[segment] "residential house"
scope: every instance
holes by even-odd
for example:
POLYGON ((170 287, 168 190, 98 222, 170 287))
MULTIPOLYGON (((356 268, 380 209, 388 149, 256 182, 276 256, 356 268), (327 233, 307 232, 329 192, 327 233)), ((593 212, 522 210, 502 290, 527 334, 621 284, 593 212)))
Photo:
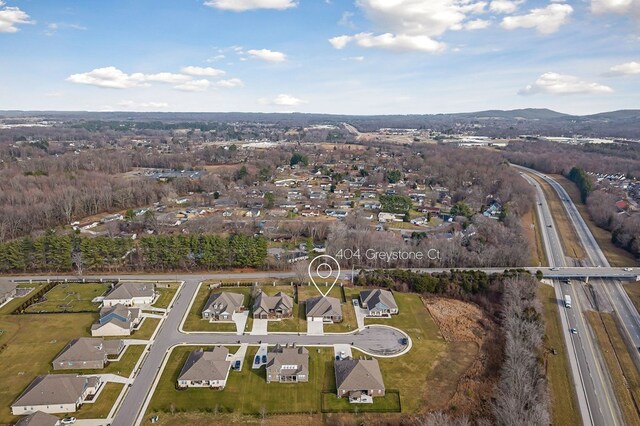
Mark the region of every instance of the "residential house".
POLYGON ((319 296, 308 299, 305 303, 307 321, 319 321, 328 323, 341 322, 343 318, 340 301, 336 298, 327 296, 319 296))
POLYGON ((201 349, 190 353, 180 373, 177 381, 178 387, 182 388, 195 387, 208 387, 221 389, 225 387, 231 365, 229 358, 229 351, 226 347, 218 346, 210 351, 204 351, 201 349))
POLYGON ((134 283, 123 283, 112 290, 103 300, 103 306, 107 307, 119 304, 126 306, 151 305, 156 295, 154 285, 146 283, 142 284, 134 283))
POLYGON ((81 376, 73 374, 57 374, 53 375, 38 376, 11 406, 13 415, 25 415, 41 411, 45 413, 71 413, 76 411, 83 403, 87 397, 95 395, 101 384, 100 376, 81 376))
POLYGON ((283 347, 278 345, 267 352, 266 375, 266 379, 267 383, 275 382, 286 383, 308 382, 309 378, 309 353, 307 349, 303 347, 283 347))
POLYGON ((107 365, 109 356, 116 357, 121 353, 124 348, 124 342, 121 340, 106 340, 102 338, 79 338, 70 342, 53 361, 53 370, 76 369, 102 369, 107 365))
POLYGON ((17 285, 15 283, 8 281, 0 281, 0 305, 1 305, 10 299, 16 297, 16 289, 17 285))
POLYGON ((96 337, 103 336, 119 336, 130 335, 132 331, 141 321, 140 309, 128 307, 118 303, 117 305, 104 307, 100 309, 100 317, 98 321, 92 325, 91 330, 92 336, 96 337))
POLYGON ((14 426, 59 426, 61 423, 58 417, 52 415, 41 411, 36 411, 36 412, 20 419, 14 426))
POLYGON ((348 397, 350 403, 372 403, 374 397, 385 396, 385 387, 377 359, 356 359, 346 358, 346 359, 334 361, 337 395, 339 398, 348 397))
POLYGON ((213 293, 208 299, 202 312, 202 318, 211 321, 209 322, 220 321, 231 321, 234 313, 238 313, 244 311, 244 295, 239 293, 227 292, 222 292, 220 293, 213 293))
POLYGON ((253 310, 253 319, 262 319, 285 318, 291 317, 293 313, 293 299, 282 292, 278 292, 275 296, 267 296, 264 292, 260 292, 254 303, 253 310))
POLYGON ((359 296, 360 302, 360 306, 367 311, 367 315, 377 317, 385 315, 398 314, 398 307, 394 297, 390 290, 376 289, 372 290, 361 291, 359 296))

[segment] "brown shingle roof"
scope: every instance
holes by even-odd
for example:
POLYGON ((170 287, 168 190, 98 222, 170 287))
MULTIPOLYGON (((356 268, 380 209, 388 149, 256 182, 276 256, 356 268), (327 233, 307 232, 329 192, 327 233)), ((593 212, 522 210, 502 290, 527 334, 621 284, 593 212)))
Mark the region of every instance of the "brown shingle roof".
POLYGON ((384 383, 377 359, 361 359, 355 360, 347 357, 347 359, 334 361, 336 384, 337 390, 358 391, 356 390, 384 389, 384 383))
POLYGON ((231 362, 226 360, 229 351, 226 347, 218 346, 211 351, 198 350, 190 353, 188 358, 183 367, 178 378, 179 381, 185 380, 189 381, 216 380, 224 380, 227 376, 231 362))
POLYGON ((333 297, 325 296, 319 296, 308 299, 305 303, 306 316, 309 317, 342 316, 342 312, 340 302, 339 300, 333 297))
POLYGON ((64 404, 74 404, 82 395, 86 386, 89 386, 91 377, 83 377, 72 374, 57 374, 55 375, 38 376, 14 403, 13 406, 28 406, 64 404))

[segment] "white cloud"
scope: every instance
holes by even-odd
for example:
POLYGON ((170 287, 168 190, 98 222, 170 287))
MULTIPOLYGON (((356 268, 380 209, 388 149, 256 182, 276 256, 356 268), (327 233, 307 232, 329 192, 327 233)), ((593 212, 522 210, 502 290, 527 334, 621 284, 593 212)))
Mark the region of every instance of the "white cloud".
POLYGON ((55 22, 53 23, 49 23, 45 31, 45 35, 52 36, 56 34, 58 30, 67 29, 71 29, 76 30, 83 31, 87 30, 87 27, 80 25, 76 24, 60 23, 55 22))
POLYGON ((633 61, 613 66, 609 71, 605 75, 612 76, 633 75, 640 74, 640 62, 633 61))
POLYGON ((122 89, 145 85, 145 75, 141 73, 127 74, 115 67, 110 66, 108 67, 100 68, 84 73, 74 74, 68 77, 67 80, 74 83, 91 85, 108 88, 122 89))
POLYGON ((573 12, 573 8, 567 4, 554 3, 542 8, 531 9, 528 14, 516 16, 505 17, 500 25, 505 29, 512 30, 519 28, 535 28, 540 34, 549 34, 558 31, 561 26, 567 22, 569 16, 573 12))
POLYGON ((345 60, 349 60, 353 61, 362 62, 366 59, 365 58, 364 56, 354 56, 350 57, 344 58, 345 60))
POLYGON ((230 79, 217 81, 215 84, 216 86, 226 88, 242 87, 245 85, 244 84, 242 80, 238 78, 232 78, 230 79))
POLYGON ((345 47, 347 43, 353 41, 362 48, 380 48, 397 51, 419 51, 433 53, 443 51, 446 47, 444 43, 439 42, 426 35, 416 35, 394 34, 388 33, 377 35, 370 33, 360 33, 353 36, 343 36, 334 38, 329 40, 332 45, 337 49, 341 49, 345 47))
POLYGON ((487 20, 479 19, 475 19, 477 20, 472 20, 465 23, 464 25, 464 29, 469 30, 475 30, 484 29, 488 28, 491 24, 491 21, 487 20))
POLYGON ((591 0, 591 9, 595 14, 610 13, 614 13, 624 15, 630 14, 640 19, 640 0, 591 0))
POLYGON ((190 92, 199 92, 206 91, 210 87, 211 83, 209 80, 203 79, 198 80, 194 80, 188 81, 182 84, 174 86, 174 88, 181 91, 190 92))
POLYGON ((272 99, 267 99, 263 98, 258 101, 263 104, 268 104, 280 106, 298 106, 307 103, 307 101, 303 100, 287 94, 280 94, 272 99))
POLYGON ((297 1, 293 0, 210 0, 204 2, 204 5, 218 9, 239 12, 258 9, 270 9, 283 10, 295 7, 297 6, 297 1))
POLYGON ((543 93, 545 94, 560 95, 587 94, 600 94, 613 92, 613 89, 605 85, 593 82, 589 82, 581 80, 577 77, 569 75, 565 75, 551 72, 548 72, 543 74, 532 84, 521 90, 518 94, 525 95, 531 95, 543 93))
POLYGON ((27 24, 33 24, 35 21, 30 20, 30 16, 26 13, 17 7, 5 7, 5 2, 0 0, 0 33, 14 33, 19 31, 18 25, 27 24))
POLYGON ((247 51, 250 56, 257 59, 268 62, 282 62, 286 60, 286 56, 284 53, 267 49, 252 49, 247 51))
POLYGON ((183 74, 179 74, 166 72, 162 72, 160 73, 143 75, 145 80, 146 81, 155 82, 159 82, 173 84, 190 81, 191 77, 183 74))
POLYGON ((219 61, 224 59, 227 57, 223 54, 220 54, 216 55, 207 59, 206 61, 210 63, 213 62, 219 61))
POLYGON ((202 76, 215 77, 220 76, 225 74, 225 71, 210 67, 187 66, 182 68, 180 72, 193 76, 202 76))
POLYGON ((338 22, 338 26, 339 25, 349 28, 354 29, 356 26, 352 20, 354 13, 349 11, 345 11, 338 22))
POLYGON ((119 106, 123 108, 134 109, 164 109, 169 107, 169 104, 165 102, 138 102, 130 100, 125 100, 118 103, 118 107, 119 106))
POLYGON ((518 6, 522 4, 526 0, 493 0, 490 4, 489 9, 491 12, 503 14, 507 14, 514 13, 518 8, 518 6))
POLYGON ((487 1, 465 0, 359 0, 357 4, 371 21, 379 34, 365 32, 353 35, 344 35, 331 38, 329 42, 337 49, 342 49, 350 42, 354 41, 362 47, 375 47, 401 51, 440 52, 447 46, 433 38, 449 31, 486 28, 488 21, 473 19, 474 15, 484 14, 487 5, 487 1))

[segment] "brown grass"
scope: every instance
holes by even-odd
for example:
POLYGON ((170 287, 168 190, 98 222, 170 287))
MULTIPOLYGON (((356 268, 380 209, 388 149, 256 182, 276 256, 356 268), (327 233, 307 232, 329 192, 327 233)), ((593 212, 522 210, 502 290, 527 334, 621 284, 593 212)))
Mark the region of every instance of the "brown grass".
POLYGON ((608 313, 584 312, 595 334, 613 384, 613 389, 627 425, 640 425, 640 413, 638 406, 640 395, 640 375, 631 358, 622 336, 619 331, 613 316, 608 313))
POLYGON ((592 220, 587 210, 585 205, 581 203, 580 194, 575 184, 561 175, 551 175, 565 189, 576 206, 580 214, 589 228, 601 249, 604 253, 611 266, 625 267, 628 266, 640 266, 640 263, 627 251, 615 245, 612 241, 612 233, 597 226, 592 220))
POLYGON ((541 231, 538 219, 534 209, 532 209, 524 215, 521 220, 524 231, 526 236, 530 242, 530 246, 536 250, 531 253, 531 266, 548 266, 548 263, 540 234, 541 231))
POLYGON ((567 352, 562 335, 562 330, 555 293, 553 287, 546 285, 540 285, 538 292, 538 296, 543 306, 545 322, 545 349, 549 350, 554 349, 558 352, 556 356, 545 350, 546 372, 549 383, 551 406, 552 424, 566 426, 580 426, 580 418, 575 390, 572 383, 567 352))
POLYGON ((586 254, 582 246, 578 235, 570 220, 566 211, 557 193, 546 182, 534 175, 529 175, 535 179, 542 188, 554 221, 554 225, 558 232, 565 255, 579 259, 585 258, 586 254))
POLYGON ((623 284, 623 288, 624 288, 636 309, 640 312, 640 286, 636 283, 632 283, 628 284, 623 284))

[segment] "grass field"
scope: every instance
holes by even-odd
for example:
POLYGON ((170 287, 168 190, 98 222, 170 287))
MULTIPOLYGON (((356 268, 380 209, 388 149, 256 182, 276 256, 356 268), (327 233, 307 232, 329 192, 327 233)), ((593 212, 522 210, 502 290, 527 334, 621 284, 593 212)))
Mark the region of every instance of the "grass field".
POLYGON ((106 383, 95 403, 89 404, 85 404, 75 413, 72 415, 80 419, 106 418, 110 411, 118 396, 122 390, 124 385, 120 383, 106 383))
MULTIPOLYGON (((308 413, 320 411, 321 390, 331 390, 335 388, 333 369, 333 350, 309 348, 309 382, 293 384, 266 383, 264 367, 253 371, 250 367, 257 348, 250 348, 245 359, 243 370, 239 372, 231 371, 225 389, 221 391, 206 389, 195 389, 175 390, 175 384, 180 371, 190 352, 197 349, 196 347, 177 347, 172 353, 149 406, 149 415, 157 412, 164 413, 171 412, 173 408, 176 412, 187 411, 230 412, 255 415, 294 412, 308 413)), ((237 351, 237 347, 230 347, 231 352, 237 351)))
POLYGON ((552 187, 541 179, 534 175, 529 175, 538 182, 544 193, 552 216, 554 220, 554 225, 560 237, 561 242, 565 255, 571 257, 580 259, 587 256, 582 246, 578 235, 570 220, 566 211, 558 195, 552 187))
MULTIPOLYGON (((388 319, 365 319, 366 324, 378 323, 396 327, 408 333, 413 343, 412 349, 405 355, 395 358, 378 358, 386 387, 390 389, 399 389, 402 401, 403 412, 415 413, 429 406, 430 402, 426 397, 429 384, 427 379, 431 373, 437 361, 446 350, 447 344, 442 337, 436 324, 424 305, 419 295, 408 293, 399 293, 394 294, 400 313, 388 319)), ((454 369, 446 369, 444 379, 456 384, 459 377, 454 369)))
POLYGON ((38 312, 78 312, 99 311, 99 304, 91 302, 94 298, 104 295, 109 288, 109 284, 99 283, 62 283, 57 285, 44 295, 44 301, 30 306, 25 311, 29 313, 38 312))
POLYGON ((607 369, 611 378, 615 395, 627 425, 640 425, 640 412, 637 407, 640 402, 640 374, 635 366, 612 315, 608 313, 594 312, 585 312, 586 316, 596 336, 597 341, 607 365, 607 369))
POLYGON ((576 206, 580 214, 594 236, 598 244, 604 253, 611 266, 625 267, 628 266, 640 266, 640 263, 627 251, 613 244, 611 232, 597 226, 592 220, 585 206, 581 201, 579 192, 575 184, 561 175, 551 175, 565 189, 576 206))
POLYGON ((179 283, 171 283, 168 288, 156 288, 155 292, 160 293, 156 301, 152 306, 155 307, 164 309, 168 308, 174 296, 179 288, 179 283))
POLYGON ((628 295, 636 309, 640 312, 640 284, 636 283, 626 283, 622 285, 628 295))
POLYGON ((10 405, 36 376, 52 372, 51 362, 70 340, 84 336, 89 336, 90 325, 97 319, 97 314, 85 313, 70 313, 66 314, 16 315, 0 315, 0 329, 4 331, 0 336, 0 344, 7 344, 6 348, 0 354, 0 397, 0 424, 13 422, 17 419, 11 415, 10 405))
POLYGON ((156 318, 145 318, 140 328, 140 329, 134 331, 131 338, 135 339, 148 340, 151 338, 157 327, 159 325, 160 319, 156 318))
POLYGON ((525 233, 530 242, 532 248, 531 263, 532 266, 548 266, 548 262, 540 234, 540 227, 537 215, 534 209, 532 209, 522 217, 522 224, 525 233))
POLYGON ((538 296, 543 306, 545 322, 545 347, 550 350, 552 348, 557 351, 557 356, 546 352, 546 370, 550 393, 552 424, 558 426, 579 426, 581 422, 578 410, 577 399, 572 383, 567 352, 564 342, 562 327, 560 320, 557 301, 553 287, 546 285, 539 285, 538 296))
MULTIPOLYGON (((235 287, 209 290, 208 285, 202 284, 201 285, 183 325, 184 331, 205 331, 232 332, 236 332, 236 325, 232 322, 216 322, 212 323, 207 320, 203 320, 201 313, 211 293, 219 293, 225 291, 235 293, 239 293, 244 295, 244 306, 250 308, 250 296, 251 288, 247 287, 235 287)), ((248 318, 246 330, 251 330, 252 318, 248 318)))

